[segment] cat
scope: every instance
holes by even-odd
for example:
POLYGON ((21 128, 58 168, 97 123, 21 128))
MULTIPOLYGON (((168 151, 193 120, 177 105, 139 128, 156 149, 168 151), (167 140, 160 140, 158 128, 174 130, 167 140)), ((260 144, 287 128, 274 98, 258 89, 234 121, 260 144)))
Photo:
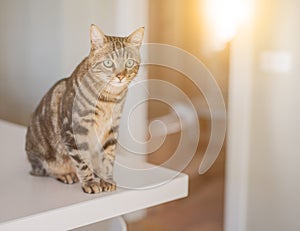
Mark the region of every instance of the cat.
POLYGON ((92 24, 90 28, 90 38, 91 46, 89 55, 78 65, 70 77, 58 81, 44 96, 36 109, 29 123, 26 136, 26 153, 32 168, 31 174, 37 176, 48 176, 53 177, 66 184, 72 184, 80 181, 83 191, 90 194, 116 190, 116 183, 113 178, 113 171, 120 119, 129 84, 137 75, 140 65, 140 49, 144 34, 144 27, 139 28, 127 37, 117 37, 105 35, 97 26, 92 24))

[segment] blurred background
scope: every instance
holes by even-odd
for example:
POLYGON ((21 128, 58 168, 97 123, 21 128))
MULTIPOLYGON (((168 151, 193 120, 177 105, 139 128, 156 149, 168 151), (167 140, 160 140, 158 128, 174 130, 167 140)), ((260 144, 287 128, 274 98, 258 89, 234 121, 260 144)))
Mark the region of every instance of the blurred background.
MULTIPOLYGON (((195 157, 183 171, 190 176, 189 197, 184 199, 158 206, 128 217, 128 230, 184 231, 265 231, 300 230, 300 223, 298 217, 300 213, 299 153, 300 109, 300 80, 298 74, 300 63, 300 29, 298 23, 300 19, 300 1, 294 0, 148 0, 59 0, 0 0, 0 118, 9 121, 23 125, 27 125, 29 118, 42 96, 59 79, 69 76, 75 67, 89 53, 89 25, 95 23, 107 34, 125 36, 141 26, 146 26, 145 42, 167 44, 181 48, 202 61, 212 74, 222 93, 229 115, 217 119, 228 123, 226 140, 218 158, 210 170, 203 175, 198 175, 198 168, 209 141, 212 122, 206 100, 203 94, 192 81, 183 74, 168 68, 151 65, 141 71, 138 80, 157 79, 166 81, 177 87, 190 97, 197 109, 198 121, 200 125, 201 135, 195 157)), ((134 119, 135 124, 131 129, 135 137, 147 139, 149 122, 170 114, 171 108, 166 104, 154 100, 141 105, 134 119)), ((171 157, 180 137, 180 132, 171 132, 158 150, 149 152, 147 161, 157 164, 161 164, 171 157)), ((162 94, 171 95, 166 88, 151 88, 136 89, 128 96, 127 105, 151 95, 162 94)), ((125 132, 121 132, 120 140, 124 143, 131 142, 125 132)), ((145 152, 152 150, 150 144, 141 147, 145 152)), ((126 106, 124 114, 129 113, 130 107, 126 106)), ((171 98, 181 101, 175 93, 171 98)), ((144 56, 150 55, 145 51, 144 56)))

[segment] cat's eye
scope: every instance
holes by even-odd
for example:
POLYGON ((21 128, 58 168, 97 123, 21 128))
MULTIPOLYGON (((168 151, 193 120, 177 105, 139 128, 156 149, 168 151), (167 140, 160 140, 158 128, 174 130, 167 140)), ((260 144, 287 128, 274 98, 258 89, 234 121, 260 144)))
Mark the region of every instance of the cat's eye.
POLYGON ((113 61, 109 59, 107 59, 103 61, 103 63, 104 67, 108 68, 112 68, 113 66, 113 61))
POLYGON ((126 62, 125 66, 128 68, 130 68, 134 66, 135 62, 134 60, 130 59, 129 58, 126 62))

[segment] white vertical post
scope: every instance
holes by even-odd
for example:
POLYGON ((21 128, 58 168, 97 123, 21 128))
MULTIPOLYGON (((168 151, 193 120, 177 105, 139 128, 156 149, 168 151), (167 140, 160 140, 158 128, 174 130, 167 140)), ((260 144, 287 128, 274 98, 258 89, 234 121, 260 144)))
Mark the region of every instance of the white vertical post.
POLYGON ((252 71, 253 47, 252 30, 248 27, 244 27, 233 41, 232 41, 230 53, 231 58, 230 61, 229 87, 228 120, 227 152, 226 169, 225 204, 225 231, 246 231, 247 202, 248 180, 248 161, 250 153, 250 137, 251 133, 250 124, 251 109, 252 71))

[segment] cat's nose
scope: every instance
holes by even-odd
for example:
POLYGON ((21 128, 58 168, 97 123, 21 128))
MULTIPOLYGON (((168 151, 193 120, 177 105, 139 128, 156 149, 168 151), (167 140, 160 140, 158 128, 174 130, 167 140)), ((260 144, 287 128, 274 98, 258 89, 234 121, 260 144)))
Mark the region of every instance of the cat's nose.
POLYGON ((119 73, 115 76, 120 80, 120 81, 125 78, 125 71, 123 71, 119 73))

